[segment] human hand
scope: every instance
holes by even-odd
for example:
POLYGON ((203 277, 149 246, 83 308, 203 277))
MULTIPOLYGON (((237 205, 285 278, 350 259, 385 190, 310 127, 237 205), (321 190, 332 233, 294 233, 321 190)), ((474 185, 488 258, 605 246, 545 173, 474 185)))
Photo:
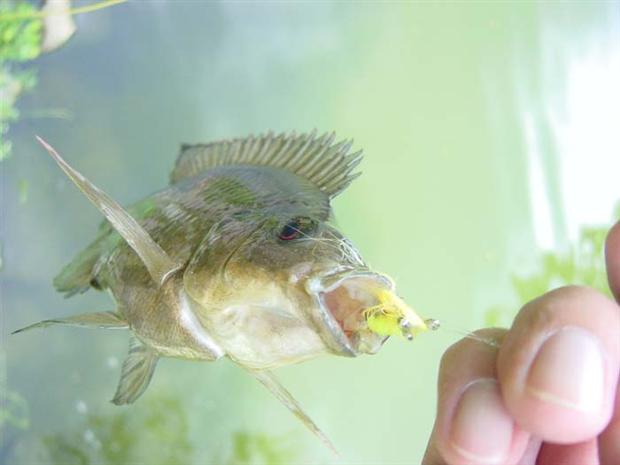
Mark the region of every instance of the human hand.
MULTIPOLYGON (((475 334, 500 341, 500 348, 496 349, 471 339, 463 339, 447 350, 442 359, 439 376, 438 412, 423 464, 476 465, 616 465, 620 464, 620 388, 618 383, 620 359, 620 308, 617 303, 589 288, 572 286, 554 290, 532 301, 522 308, 510 329, 482 329, 475 334)), ((606 243, 606 264, 609 283, 616 300, 620 303, 620 222, 609 233, 606 243)))

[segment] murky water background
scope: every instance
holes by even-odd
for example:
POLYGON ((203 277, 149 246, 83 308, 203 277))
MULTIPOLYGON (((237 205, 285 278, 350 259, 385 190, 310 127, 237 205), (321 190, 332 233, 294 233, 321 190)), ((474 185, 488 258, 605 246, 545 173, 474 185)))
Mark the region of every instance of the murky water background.
POLYGON ((69 445, 93 454, 89 461, 109 462, 96 452, 103 446, 91 418, 134 418, 128 430, 113 437, 133 443, 130 457, 117 456, 117 463, 170 463, 190 457, 193 463, 225 463, 238 434, 258 435, 286 450, 286 463, 419 463, 433 422, 436 376, 440 355, 458 336, 447 331, 423 336, 413 344, 392 339, 377 356, 351 359, 327 357, 278 370, 280 377, 339 448, 342 457, 335 458, 256 382, 226 361, 209 364, 163 359, 145 396, 129 409, 110 405, 127 345, 126 333, 57 328, 6 338, 10 331, 40 319, 113 308, 108 295, 92 292, 66 301, 52 289, 51 278, 92 238, 101 217, 35 142, 34 133, 45 137, 78 169, 122 203, 130 203, 164 186, 181 142, 201 142, 267 131, 333 130, 365 150, 364 173, 334 204, 339 224, 374 267, 394 277, 404 298, 423 314, 441 319, 451 327, 473 329, 492 322, 508 324, 520 305, 511 278, 536 271, 542 249, 560 252, 578 239, 581 225, 610 225, 620 192, 620 2, 506 2, 282 3, 137 1, 77 17, 78 33, 63 49, 38 59, 39 86, 20 102, 23 118, 12 130, 13 157, 2 162, 2 331, 8 387, 27 402, 28 428, 4 428, 0 463, 53 463, 45 438, 65 438, 69 445), (63 108, 71 119, 38 118, 38 111, 63 108), (28 181, 28 200, 19 203, 19 182, 28 181), (165 453, 183 449, 183 459, 165 453), (171 415, 149 418, 158 409, 171 415))

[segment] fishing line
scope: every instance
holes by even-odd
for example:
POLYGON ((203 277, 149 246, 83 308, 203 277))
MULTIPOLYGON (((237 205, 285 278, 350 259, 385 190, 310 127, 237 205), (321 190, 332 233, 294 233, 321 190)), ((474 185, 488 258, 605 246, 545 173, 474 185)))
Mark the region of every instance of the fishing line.
MULTIPOLYGON (((486 345, 497 349, 501 347, 500 341, 493 337, 483 337, 471 331, 465 330, 444 325, 444 323, 440 324, 439 320, 425 320, 433 322, 435 326, 429 329, 438 329, 440 328, 445 331, 470 339, 480 342, 486 345)), ((426 323, 430 326, 431 323, 426 323)))

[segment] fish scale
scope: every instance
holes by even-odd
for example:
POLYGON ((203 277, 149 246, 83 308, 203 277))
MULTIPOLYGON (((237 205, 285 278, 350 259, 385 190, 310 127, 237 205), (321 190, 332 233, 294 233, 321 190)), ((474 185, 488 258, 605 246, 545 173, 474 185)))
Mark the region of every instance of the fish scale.
POLYGON ((375 353, 391 335, 413 336, 432 327, 396 296, 392 280, 369 269, 356 248, 329 221, 332 216, 330 201, 360 174, 354 171, 361 159, 361 152, 349 154, 353 141, 334 142, 334 134, 312 134, 268 134, 205 144, 183 145, 170 178, 171 185, 125 209, 65 162, 49 144, 38 139, 73 182, 107 218, 94 241, 53 280, 57 289, 69 296, 92 288, 110 290, 118 308, 112 312, 98 312, 44 320, 15 332, 57 324, 108 329, 127 329, 130 333, 130 345, 113 402, 120 405, 135 402, 146 390, 161 356, 210 361, 226 357, 250 373, 267 388, 331 449, 333 445, 269 370, 325 354, 349 356, 375 353))

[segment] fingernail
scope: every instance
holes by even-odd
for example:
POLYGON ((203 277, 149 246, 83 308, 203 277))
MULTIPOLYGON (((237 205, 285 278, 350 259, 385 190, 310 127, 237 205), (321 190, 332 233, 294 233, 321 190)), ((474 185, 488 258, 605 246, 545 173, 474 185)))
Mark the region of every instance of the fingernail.
POLYGON ((603 401, 604 379, 604 362, 600 344, 596 338, 582 328, 569 327, 560 330, 552 336, 544 343, 534 361, 527 378, 527 388, 530 393, 541 400, 568 408, 585 412, 597 412, 601 409, 603 401))
POLYGON ((493 379, 481 379, 469 385, 463 394, 457 406, 450 431, 450 440, 453 447, 460 455, 470 463, 489 464, 502 463, 507 455, 511 446, 513 430, 513 422, 509 414, 504 406, 497 381, 493 379))

